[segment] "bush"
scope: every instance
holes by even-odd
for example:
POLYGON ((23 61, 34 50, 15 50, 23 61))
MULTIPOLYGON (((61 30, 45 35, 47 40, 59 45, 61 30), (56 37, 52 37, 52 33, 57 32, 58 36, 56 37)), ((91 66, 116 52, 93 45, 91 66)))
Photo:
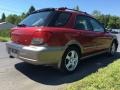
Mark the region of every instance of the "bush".
POLYGON ((0 37, 10 37, 10 33, 9 35, 10 30, 0 30, 0 37))

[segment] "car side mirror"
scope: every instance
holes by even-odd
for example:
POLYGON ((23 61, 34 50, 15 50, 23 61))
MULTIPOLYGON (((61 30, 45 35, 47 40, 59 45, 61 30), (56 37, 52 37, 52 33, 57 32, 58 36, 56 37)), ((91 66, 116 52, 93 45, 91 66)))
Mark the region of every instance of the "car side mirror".
POLYGON ((109 33, 110 32, 113 30, 111 29, 106 28, 105 31, 109 33))

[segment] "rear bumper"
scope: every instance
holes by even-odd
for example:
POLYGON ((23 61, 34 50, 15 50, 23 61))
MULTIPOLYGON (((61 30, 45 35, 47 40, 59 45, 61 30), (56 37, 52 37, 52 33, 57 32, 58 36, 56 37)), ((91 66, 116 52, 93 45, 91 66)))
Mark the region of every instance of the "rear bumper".
POLYGON ((11 42, 7 43, 6 44, 6 45, 8 53, 9 54, 11 55, 10 50, 10 49, 14 49, 17 50, 17 55, 15 55, 15 57, 20 59, 31 64, 37 65, 44 64, 59 64, 59 63, 61 60, 64 50, 64 48, 62 47, 56 47, 40 46, 27 46, 21 45, 11 42))

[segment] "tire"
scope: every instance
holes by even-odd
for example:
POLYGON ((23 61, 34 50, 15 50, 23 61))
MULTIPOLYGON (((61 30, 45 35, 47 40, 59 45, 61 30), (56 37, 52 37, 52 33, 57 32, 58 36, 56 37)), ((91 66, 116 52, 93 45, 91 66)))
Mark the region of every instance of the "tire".
POLYGON ((117 50, 117 46, 115 42, 113 42, 110 47, 109 50, 108 54, 111 56, 115 55, 115 54, 117 50))
POLYGON ((16 58, 14 57, 10 55, 9 58, 16 58))
POLYGON ((80 52, 78 48, 76 47, 69 47, 65 52, 62 58, 61 66, 60 67, 61 71, 67 73, 71 73, 75 71, 77 69, 80 57, 80 52))

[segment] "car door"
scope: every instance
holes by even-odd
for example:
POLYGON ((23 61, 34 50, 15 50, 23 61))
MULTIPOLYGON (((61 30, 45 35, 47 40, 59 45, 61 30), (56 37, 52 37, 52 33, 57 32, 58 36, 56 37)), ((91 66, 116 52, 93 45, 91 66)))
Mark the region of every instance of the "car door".
POLYGON ((78 15, 76 18, 74 27, 76 30, 77 35, 79 36, 78 39, 78 40, 82 47, 84 54, 85 55, 89 54, 90 53, 95 52, 96 48, 95 40, 96 36, 94 32, 92 31, 93 29, 87 17, 88 16, 78 15))
POLYGON ((97 21, 96 19, 89 17, 90 22, 93 28, 93 31, 95 35, 95 39, 94 40, 96 41, 94 41, 96 45, 96 47, 95 47, 97 51, 106 50, 104 49, 108 48, 108 45, 110 41, 109 42, 109 37, 108 37, 102 24, 97 21))

